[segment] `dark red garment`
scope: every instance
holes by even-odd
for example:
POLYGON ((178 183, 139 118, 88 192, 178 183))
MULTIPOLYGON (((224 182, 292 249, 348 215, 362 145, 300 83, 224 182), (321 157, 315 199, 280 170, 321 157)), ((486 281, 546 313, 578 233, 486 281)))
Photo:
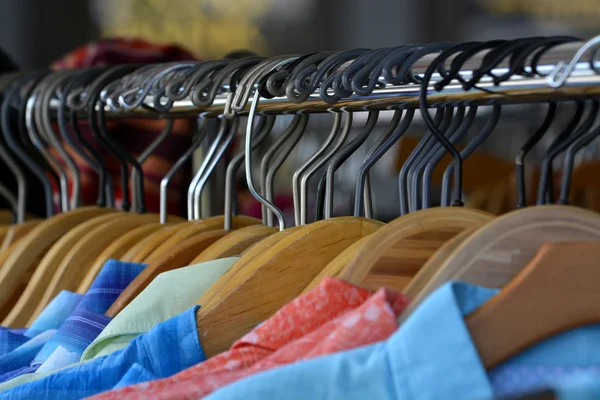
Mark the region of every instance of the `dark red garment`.
MULTIPOLYGON (((140 39, 127 39, 113 38, 90 43, 79 47, 52 64, 52 69, 58 70, 96 66, 108 66, 124 64, 136 64, 159 63, 178 61, 187 61, 196 59, 192 54, 178 46, 172 45, 156 45, 140 39)), ((146 208, 150 212, 159 212, 159 195, 160 181, 179 158, 191 144, 191 137, 196 122, 192 120, 182 119, 176 121, 171 134, 147 160, 143 165, 144 175, 146 208)), ((142 119, 128 119, 108 122, 109 132, 119 143, 137 158, 161 132, 164 126, 165 121, 142 119)), ((184 208, 186 185, 190 178, 190 166, 186 165, 170 182, 168 194, 168 214, 180 214, 184 208)), ((94 205, 98 196, 98 176, 84 160, 77 156, 71 149, 70 153, 74 158, 82 171, 82 192, 84 205, 94 205)), ((113 182, 118 207, 121 205, 123 191, 121 183, 119 163, 113 158, 98 144, 96 148, 105 156, 113 182)), ((95 143, 87 121, 81 120, 80 125, 83 134, 90 142, 95 143)), ((55 188, 55 198, 58 198, 58 188, 55 188)))

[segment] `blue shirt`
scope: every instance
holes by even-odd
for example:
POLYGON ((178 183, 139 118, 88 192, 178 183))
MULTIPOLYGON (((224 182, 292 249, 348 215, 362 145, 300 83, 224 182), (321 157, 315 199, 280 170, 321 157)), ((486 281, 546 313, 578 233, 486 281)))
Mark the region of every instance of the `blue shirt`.
MULTIPOLYGON (((57 305, 65 304, 67 298, 73 300, 68 304, 75 305, 66 315, 66 309, 62 309, 55 314, 68 316, 53 335, 47 336, 45 342, 38 341, 35 346, 6 354, 4 358, 0 358, 0 382, 5 382, 23 374, 34 373, 42 366, 44 371, 49 371, 68 366, 73 360, 77 361, 85 349, 98 335, 111 319, 103 314, 127 286, 146 266, 142 264, 120 262, 113 260, 108 260, 104 265, 85 295, 76 295, 77 303, 70 292, 63 291, 56 298, 64 298, 57 305), (59 354, 66 353, 73 357, 52 357, 58 348, 62 350, 59 354)), ((50 319, 42 313, 29 331, 34 332, 49 326, 50 319)))
POLYGON ((195 314, 198 306, 194 306, 181 314, 157 325, 148 332, 134 339, 126 348, 102 357, 97 358, 80 365, 58 371, 42 379, 24 384, 0 393, 0 399, 77 399, 93 395, 107 390, 145 381, 167 377, 205 360, 205 355, 201 347, 197 331, 195 314))
MULTIPOLYGON (((220 389, 206 398, 213 400, 283 398, 287 400, 302 399, 472 399, 492 399, 501 389, 506 394, 548 386, 555 376, 540 376, 513 391, 511 385, 494 379, 495 370, 488 374, 482 364, 464 321, 465 317, 494 295, 498 291, 460 283, 447 283, 430 295, 397 331, 386 341, 355 349, 288 365, 251 376, 220 389)), ((533 370, 538 366, 564 366, 567 373, 561 378, 579 374, 582 367, 599 369, 600 363, 600 323, 572 330, 543 341, 505 363, 500 368, 511 366, 528 367, 533 370)))
MULTIPOLYGON (((64 322, 68 316, 80 302, 83 296, 67 291, 62 291, 48 304, 32 324, 29 329, 8 329, 0 326, 0 357, 14 350, 27 342, 32 338, 45 331, 58 329, 64 322)), ((0 372, 6 370, 0 361, 0 372)))

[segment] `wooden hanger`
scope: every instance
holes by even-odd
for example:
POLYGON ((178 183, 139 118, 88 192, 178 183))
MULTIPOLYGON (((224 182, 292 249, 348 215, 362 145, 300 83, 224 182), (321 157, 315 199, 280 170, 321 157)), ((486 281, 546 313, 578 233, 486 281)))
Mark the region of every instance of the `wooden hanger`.
POLYGON ((277 232, 279 232, 277 228, 262 225, 256 225, 248 226, 232 232, 214 243, 207 248, 194 259, 190 264, 195 264, 208 261, 240 255, 244 251, 252 245, 277 232))
POLYGON ((0 251, 1 251, 7 248, 13 243, 17 241, 29 233, 29 232, 43 221, 42 219, 35 219, 26 221, 20 224, 16 224, 9 226, 3 239, 0 247, 0 251))
POLYGON ((203 343, 203 348, 209 357, 225 350, 234 342, 299 294, 328 263, 352 243, 380 228, 383 224, 377 221, 355 217, 340 217, 321 221, 302 227, 280 240, 267 250, 247 263, 243 259, 248 255, 243 255, 228 274, 228 279, 214 297, 197 312, 198 331, 203 343), (238 263, 242 263, 243 267, 237 268, 238 263))
POLYGON ((121 260, 121 257, 133 246, 141 240, 149 235, 162 229, 165 225, 158 223, 151 223, 136 228, 128 232, 110 244, 96 259, 90 268, 88 272, 80 284, 78 291, 83 291, 83 288, 89 287, 104 265, 109 259, 121 260))
POLYGON ((247 248, 242 254, 242 256, 229 271, 226 272, 221 278, 205 291, 198 301, 198 303, 204 307, 210 305, 211 299, 216 298, 215 296, 221 289, 229 279, 232 276, 255 258, 267 251, 284 238, 301 229, 301 226, 295 226, 275 233, 256 243, 247 248))
MULTIPOLYGON (((3 242, 8 232, 11 227, 12 226, 7 224, 5 225, 0 225, 0 241, 3 242)), ((2 246, 0 246, 0 251, 2 251, 2 246)))
POLYGON ((119 213, 119 217, 105 222, 84 233, 75 244, 64 255, 52 275, 40 300, 34 309, 25 317, 18 316, 25 319, 25 323, 30 320, 32 315, 38 315, 49 302, 62 290, 75 291, 82 280, 85 276, 100 253, 114 241, 122 235, 140 226, 158 222, 158 215, 152 214, 119 213))
POLYGON ((482 211, 457 207, 446 207, 444 208, 433 208, 417 211, 398 218, 388 224, 366 239, 359 248, 354 249, 355 254, 346 265, 337 277, 355 285, 372 290, 376 290, 383 285, 398 291, 402 291, 432 255, 450 239, 466 229, 485 224, 493 219, 492 215, 482 211))
POLYGON ((591 211, 569 206, 546 205, 520 209, 496 218, 478 229, 462 242, 446 260, 442 266, 418 294, 400 317, 400 321, 404 321, 423 299, 447 281, 456 280, 487 287, 500 288, 505 285, 532 260, 544 243, 561 242, 574 242, 600 240, 600 215, 591 211))
MULTIPOLYGON (((0 309, 10 310, 24 289, 36 266, 43 256, 52 245, 72 228, 96 216, 103 215, 114 210, 92 206, 94 207, 84 207, 57 215, 40 223, 25 237, 19 240, 0 269, 0 309)), ((4 318, 7 314, 0 314, 0 318, 4 318)))
MULTIPOLYGON (((158 231, 151 234, 139 241, 130 248, 121 259, 122 261, 131 262, 137 262, 141 263, 145 257, 147 257, 147 253, 142 254, 141 251, 145 248, 150 248, 146 245, 151 241, 154 240, 154 236, 159 235, 159 232, 171 232, 164 235, 172 235, 176 226, 182 224, 187 224, 187 222, 177 224, 171 225, 165 225, 158 231)), ((150 252, 150 250, 147 251, 150 252)))
MULTIPOLYGON (((166 254, 172 252, 173 247, 184 240, 197 234, 213 230, 222 230, 224 225, 224 216, 217 216, 201 220, 192 222, 184 225, 180 225, 176 231, 167 239, 160 243, 156 243, 154 250, 144 259, 144 263, 149 264, 166 254)), ((233 230, 247 226, 261 224, 261 221, 255 218, 244 216, 235 216, 233 219, 233 230)))
POLYGON ((8 314, 4 319, 3 324, 10 326, 20 327, 25 326, 25 324, 40 302, 44 303, 44 307, 54 296, 50 297, 50 293, 59 293, 56 290, 49 287, 49 283, 64 257, 83 235, 106 222, 120 217, 123 214, 119 212, 111 212, 90 219, 71 229, 56 242, 52 246, 47 252, 37 266, 21 295, 8 314))
POLYGON ((148 265, 127 287, 115 301, 106 313, 107 316, 113 318, 135 298, 140 293, 145 289, 147 285, 161 273, 189 265, 195 256, 204 249, 230 232, 223 230, 211 230, 206 232, 202 232, 195 235, 172 247, 170 252, 164 254, 148 265))
POLYGON ((423 288, 426 284, 435 274, 454 250, 480 226, 466 229, 447 241, 430 257, 404 289, 402 292, 410 298, 414 298, 423 288))
MULTIPOLYGON (((216 216, 201 220, 190 222, 185 222, 156 232, 143 240, 138 247, 140 248, 131 258, 132 262, 146 263, 152 253, 161 254, 164 250, 164 246, 158 253, 157 249, 177 233, 183 230, 185 232, 178 235, 178 240, 174 243, 178 243, 185 238, 189 237, 194 234, 213 229, 222 229, 224 225, 224 216, 216 216)), ((236 216, 233 220, 237 227, 241 227, 260 223, 257 219, 244 216, 236 216)), ((130 254, 125 255, 130 257, 130 254)))
POLYGON ((484 366, 489 370, 529 347, 549 337, 584 325, 600 323, 598 308, 600 293, 597 286, 600 276, 598 265, 598 258, 600 254, 600 241, 572 243, 553 243, 543 244, 538 253, 518 275, 507 284, 499 294, 490 299, 466 318, 466 323, 484 366))

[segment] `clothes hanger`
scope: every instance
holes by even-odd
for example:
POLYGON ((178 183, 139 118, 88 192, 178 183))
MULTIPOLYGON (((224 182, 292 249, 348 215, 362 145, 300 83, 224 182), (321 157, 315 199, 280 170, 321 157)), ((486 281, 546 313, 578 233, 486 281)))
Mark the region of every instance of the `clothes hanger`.
MULTIPOLYGON (((28 320, 32 313, 36 313, 41 309, 61 290, 75 290, 82 280, 89 274, 94 276, 97 271, 91 270, 96 259, 108 246, 122 235, 143 225, 158 221, 158 216, 149 214, 117 213, 115 218, 108 217, 97 220, 90 220, 78 227, 77 234, 67 235, 59 241, 42 261, 38 273, 32 281, 30 287, 32 291, 38 286, 46 284, 41 290, 43 294, 40 300, 36 303, 33 296, 23 300, 22 307, 14 308, 7 323, 14 323, 28 320)), ((123 69, 109 70, 101 74, 99 80, 114 79, 116 73, 122 73, 123 69)), ((91 91, 90 101, 93 109, 96 102, 96 98, 101 88, 97 79, 95 83, 97 87, 91 91)), ((95 117, 90 118, 94 130, 95 117)), ((104 122, 101 118, 99 123, 102 127, 104 122)), ((100 135, 96 131, 96 137, 100 135)))
MULTIPOLYGON (((262 224, 252 225, 234 230, 232 230, 232 221, 234 210, 233 205, 236 193, 235 184, 237 173, 244 160, 245 154, 243 150, 233 157, 226 170, 224 215, 224 230, 231 232, 202 251, 192 262, 193 264, 241 254, 244 251, 249 247, 278 231, 277 229, 262 224)), ((275 117, 267 117, 259 120, 258 126, 254 129, 258 131, 253 144, 252 150, 256 149, 261 144, 271 131, 275 121, 275 117)))
MULTIPOLYGON (((157 271, 164 272, 159 264, 154 264, 155 261, 162 258, 166 254, 170 254, 174 251, 173 247, 185 240, 201 234, 206 240, 199 239, 196 253, 189 258, 188 263, 192 260, 205 249, 209 241, 213 239, 216 240, 228 233, 222 229, 224 222, 224 215, 210 218, 189 223, 185 225, 179 225, 172 236, 167 239, 157 247, 144 259, 144 263, 149 264, 157 271), (213 232, 211 235, 204 235, 209 232, 213 232)), ((234 228, 255 225, 259 223, 258 219, 242 216, 237 216, 235 220, 234 228)), ((236 130, 237 126, 237 121, 231 124, 224 120, 221 125, 223 130, 227 131, 226 135, 229 136, 229 130, 236 130)), ((206 164, 206 174, 210 174, 219 159, 215 159, 215 162, 211 165, 206 164)), ((186 243, 190 246, 185 253, 186 255, 193 252, 193 240, 186 243)), ((224 146, 219 157, 224 153, 226 146, 224 146)), ((181 258, 184 258, 182 253, 181 258)))
POLYGON ((544 243, 533 259, 496 295, 467 317, 465 321, 484 367, 489 370, 525 349, 547 338, 566 331, 587 325, 600 323, 597 312, 597 297, 593 277, 598 273, 597 256, 600 249, 600 241, 572 243, 544 243))
MULTIPOLYGON (((77 280, 88 256, 93 255, 93 248, 87 247, 84 252, 86 256, 85 260, 78 259, 77 269, 64 263, 75 254, 82 256, 80 247, 88 244, 82 241, 90 232, 97 232, 97 228, 103 226, 108 222, 117 220, 124 221, 121 213, 111 213, 97 218, 92 218, 71 230, 53 245, 37 267, 19 299, 5 319, 6 324, 12 326, 23 326, 33 314, 37 315, 54 296, 62 290, 73 290, 77 287, 73 282, 77 280), (66 274, 69 279, 64 278, 66 274)), ((127 218, 122 230, 115 232, 119 234, 125 232, 134 221, 127 218)), ((105 243, 106 235, 103 235, 99 240, 95 240, 94 244, 97 248, 105 243)), ((54 91, 51 84, 49 91, 54 91)), ((47 100, 45 106, 50 106, 47 100)))
MULTIPOLYGON (((126 256, 137 262, 146 262, 152 253, 158 257, 162 252, 172 250, 164 246, 159 250, 159 248, 178 232, 178 237, 169 243, 178 243, 185 238, 208 231, 212 229, 218 229, 218 225, 225 224, 226 229, 231 230, 235 224, 235 228, 242 228, 248 225, 253 225, 258 221, 244 217, 234 216, 229 222, 227 218, 219 217, 214 217, 207 220, 195 221, 191 224, 181 224, 169 229, 165 229, 158 232, 145 239, 143 245, 140 246, 135 255, 131 254, 126 254, 126 256)), ((230 77, 231 73, 239 66, 244 66, 248 64, 248 60, 238 60, 223 68, 210 83, 221 84, 230 77)), ((166 207, 166 188, 168 180, 181 165, 192 155, 194 149, 190 149, 177 163, 161 183, 161 204, 166 207)), ((192 199, 188 195, 188 214, 193 216, 193 206, 189 201, 193 201, 193 190, 192 193, 192 199)), ((202 174, 207 167, 211 160, 207 157, 201 167, 202 174)), ((198 137, 192 147, 198 147, 201 143, 202 138, 198 137)), ((217 88, 210 90, 209 96, 215 97, 217 88)), ((198 73, 210 73, 213 69, 206 68, 198 73)), ((205 78, 200 85, 204 88, 209 86, 205 78)), ((192 96, 197 101, 203 102, 205 98, 195 98, 199 96, 192 96)), ((263 125, 261 129, 265 128, 270 132, 270 127, 263 125)), ((164 214, 161 207, 161 214, 166 215, 166 208, 164 210, 164 214)), ((250 64, 257 61, 250 60, 250 64)), ((198 75, 193 78, 198 80, 198 75)))
MULTIPOLYGON (((301 227, 277 242, 266 251, 245 264, 246 257, 254 248, 244 255, 216 285, 222 285, 220 290, 202 307, 202 312, 197 313, 197 323, 199 334, 203 339, 203 347, 209 357, 226 349, 236 340, 297 295, 331 259, 353 242, 381 227, 379 222, 353 217, 342 217, 323 221, 301 227), (272 284, 265 284, 265 282, 276 282, 276 286, 272 284), (226 309, 230 310, 227 315, 222 312, 226 309)), ((252 127, 260 96, 260 92, 256 89, 249 113, 246 136, 246 175, 249 189, 256 198, 274 212, 279 221, 280 230, 285 229, 285 220, 280 210, 268 201, 255 190, 251 168, 251 157, 252 127)), ((255 81, 248 80, 243 83, 249 87, 254 87, 255 81)), ((268 242, 273 236, 264 239, 268 242)))
MULTIPOLYGON (((374 290, 382 284, 401 291, 435 251, 454 236, 462 231, 479 225, 490 220, 492 215, 475 210, 456 208, 431 208, 407 214, 391 222, 358 244, 348 249, 324 269, 330 273, 356 285, 374 290)), ((470 126, 475 115, 471 113, 459 130, 457 124, 451 124, 445 111, 440 127, 444 130, 444 126, 451 128, 451 137, 455 133, 459 136, 463 135, 470 126)), ((375 161, 365 164, 359 173, 359 177, 355 198, 357 202, 354 213, 360 213, 362 206, 361 200, 363 196, 366 168, 370 168, 375 161)), ((398 140, 408 127, 405 124, 377 154, 375 160, 380 157, 398 140)), ((495 126, 499 116, 497 111, 493 120, 484 127, 483 134, 488 135, 495 126)), ((437 151, 436 147, 428 146, 428 141, 421 141, 420 151, 437 151)), ((438 124, 430 118, 425 120, 432 133, 438 124)), ((411 158, 418 167, 419 153, 411 158)), ((421 104, 421 114, 427 113, 426 104, 421 104)), ((443 53, 429 68, 434 70, 443 53)), ((442 158, 436 154, 433 158, 434 163, 442 158)), ((413 197, 413 205, 418 204, 418 198, 413 197)), ((405 172, 407 178, 411 172, 405 172)), ((427 85, 426 78, 422 84, 427 85)), ((412 190, 418 190, 417 186, 412 190)))
MULTIPOLYGON (((97 207, 84 207, 75 210, 71 210, 41 222, 28 233, 13 249, 4 264, 0 274, 1 279, 0 286, 0 308, 10 311, 24 289, 29 279, 35 270, 38 263, 54 243, 74 227, 93 218, 110 212, 110 210, 97 207)), ((25 116, 27 123, 27 128, 33 139, 39 139, 33 131, 36 129, 33 120, 33 104, 31 96, 26 102, 28 108, 25 116)), ((21 157, 25 163, 34 168, 35 162, 26 157, 21 157)), ((22 149, 13 141, 13 148, 18 150, 23 155, 22 149)), ((0 318, 4 318, 7 314, 1 314, 0 318)), ((45 179, 41 181, 49 183, 45 179)))
POLYGON ((483 286, 498 288, 505 285, 529 262, 544 243, 559 242, 574 242, 596 240, 600 237, 600 216, 593 212, 575 207, 550 205, 525 208, 514 211, 497 218, 478 229, 464 241, 445 261, 439 270, 418 294, 400 319, 404 321, 416 306, 429 294, 445 282, 452 280, 459 280, 483 286))

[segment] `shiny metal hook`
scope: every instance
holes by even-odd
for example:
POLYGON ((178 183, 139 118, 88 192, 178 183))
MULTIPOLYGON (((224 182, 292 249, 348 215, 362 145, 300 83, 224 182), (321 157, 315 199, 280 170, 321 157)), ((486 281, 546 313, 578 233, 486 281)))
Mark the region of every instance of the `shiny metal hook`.
POLYGON ((37 129, 37 123, 35 115, 35 111, 39 100, 39 88, 42 84, 40 83, 34 90, 27 100, 25 120, 28 134, 32 142, 49 164, 55 171, 59 177, 59 190, 60 210, 64 212, 68 211, 68 181, 65 169, 62 166, 53 156, 48 150, 37 129))
MULTIPOLYGON (((301 216, 300 220, 302 225, 307 224, 307 216, 308 210, 307 197, 308 181, 316 172, 333 158, 343 146, 350 133, 352 125, 353 117, 352 113, 342 108, 343 113, 347 116, 340 134, 337 138, 337 141, 318 162, 314 163, 300 178, 300 198, 305 199, 301 208, 301 216)), ((317 201, 317 209, 322 209, 319 205, 319 201, 317 201)), ((319 220, 319 215, 315 212, 315 218, 319 220)))
MULTIPOLYGON (((187 196, 188 218, 189 221, 199 220, 200 216, 199 204, 195 209, 194 202, 194 190, 209 164, 212 157, 216 151, 219 145, 219 142, 223 139, 227 125, 227 124, 222 117, 219 122, 220 126, 216 137, 211 144, 198 170, 191 181, 188 187, 187 196)), ((213 122, 217 120, 214 118, 207 118, 206 135, 213 127, 213 122)))
POLYGON ((69 79, 74 75, 73 70, 68 72, 54 77, 42 94, 39 103, 39 118, 42 128, 50 142, 64 161, 71 174, 73 183, 71 197, 69 203, 69 209, 75 209, 81 206, 82 202, 81 183, 81 172, 79 167, 60 141, 57 133, 54 129, 50 116, 50 105, 54 92, 69 79))
MULTIPOLYGON (((168 119, 163 129, 150 145, 141 153, 137 159, 138 163, 143 166, 145 162, 150 156, 166 139, 172 131, 174 124, 174 120, 168 119)), ((138 199, 137 200, 138 193, 134 190, 132 193, 132 212, 138 212, 141 211, 137 209, 138 199)), ((131 178, 130 178, 132 187, 135 186, 135 182, 137 181, 137 170, 133 167, 131 173, 131 178)))
POLYGON ((168 185, 173 176, 185 165, 195 151, 201 144, 204 138, 207 127, 207 120, 199 118, 198 125, 198 129, 190 146, 182 156, 177 160, 173 166, 162 179, 160 185, 160 200, 159 204, 160 220, 160 224, 166 224, 168 215, 167 204, 168 185))
POLYGON ((307 169, 312 165, 324 154, 336 138, 337 130, 338 132, 342 119, 342 114, 338 111, 330 110, 328 111, 334 114, 334 122, 329 134, 324 142, 318 150, 297 169, 295 171, 293 175, 292 184, 295 222, 296 226, 302 225, 301 218, 301 209, 304 208, 306 212, 306 190, 303 193, 305 197, 302 197, 300 190, 300 179, 307 169))
MULTIPOLYGON (((239 124, 239 117, 232 120, 226 120, 230 126, 227 129, 228 133, 220 147, 212 158, 212 159, 206 171, 198 183, 194 193, 194 199, 195 205, 200 205, 201 201, 200 200, 208 179, 232 142, 237 132, 239 124)), ((205 218, 206 214, 200 207, 199 212, 199 218, 205 218)))
MULTIPOLYGON (((245 151, 243 150, 233 157, 226 170, 225 191, 224 214, 224 229, 228 231, 232 230, 232 221, 234 213, 234 204, 236 192, 236 176, 239 169, 245 159, 245 151)), ((258 132, 252 145, 252 150, 256 150, 273 129, 275 118, 274 116, 262 116, 254 130, 258 132)))
MULTIPOLYGON (((264 196, 270 201, 270 200, 266 194, 266 184, 268 169, 272 159, 275 154, 293 134, 300 123, 301 115, 297 114, 293 118, 291 122, 270 146, 263 156, 260 166, 260 186, 264 196)), ((263 225, 268 225, 267 214, 268 214, 268 210, 266 206, 262 205, 261 209, 263 225)))
POLYGON ((277 216, 279 224, 280 231, 283 231, 286 227, 285 217, 282 211, 274 204, 273 204, 266 199, 257 191, 253 181, 252 172, 252 162, 251 158, 252 146, 252 136, 254 119, 257 111, 260 98, 260 92, 256 89, 250 108, 247 124, 245 148, 245 154, 246 152, 245 160, 246 176, 248 187, 252 195, 261 203, 265 205, 277 216))
POLYGON ((570 75, 575 69, 578 63, 588 50, 592 49, 596 45, 600 44, 600 35, 599 35, 584 43, 577 51, 571 60, 568 65, 563 61, 559 61, 547 77, 548 85, 554 88, 558 88, 564 84, 570 75))
MULTIPOLYGON (((392 119, 388 125, 377 139, 373 145, 368 151, 364 159, 363 163, 370 159, 394 132, 400 122, 403 113, 402 110, 395 110, 392 119)), ((370 179, 369 172, 370 168, 365 171, 364 181, 362 187, 362 197, 364 201, 364 213, 366 218, 372 219, 373 214, 370 179)))
MULTIPOLYGON (((275 175, 283 163, 298 143, 305 132, 308 121, 308 115, 302 114, 298 125, 291 137, 289 141, 284 144, 283 149, 277 156, 275 160, 268 170, 266 176, 264 190, 265 197, 270 201, 274 203, 274 179, 275 175)), ((273 215, 268 209, 266 213, 267 217, 267 226, 274 226, 273 219, 273 215)))
POLYGON ((333 185, 334 175, 337 169, 364 143, 375 127, 379 115, 379 111, 369 111, 368 119, 362 131, 336 154, 329 163, 325 175, 324 217, 327 219, 331 218, 333 214, 333 185))
MULTIPOLYGON (((372 167, 386 152, 390 150, 395 143, 405 134, 413 120, 415 110, 411 109, 407 110, 404 118, 394 131, 381 146, 377 147, 375 151, 361 166, 359 170, 355 191, 354 216, 360 216, 363 209, 363 205, 362 203, 365 198, 360 194, 364 194, 366 188, 365 184, 367 175, 369 171, 372 167)), ((372 218, 372 216, 367 216, 368 209, 364 206, 365 217, 372 218)))

